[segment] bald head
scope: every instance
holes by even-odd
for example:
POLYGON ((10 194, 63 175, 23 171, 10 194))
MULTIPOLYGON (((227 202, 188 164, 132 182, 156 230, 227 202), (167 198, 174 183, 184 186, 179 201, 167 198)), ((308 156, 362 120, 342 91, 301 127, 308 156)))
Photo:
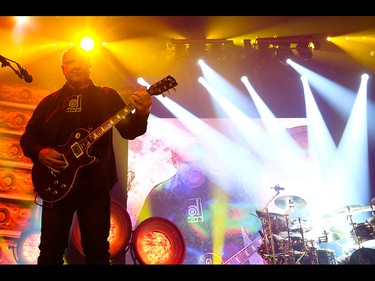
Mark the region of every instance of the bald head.
POLYGON ((89 84, 91 68, 90 61, 90 57, 87 51, 79 47, 71 47, 63 54, 62 59, 62 70, 68 84, 70 88, 76 89, 80 89, 87 88, 89 84))
POLYGON ((90 57, 88 52, 82 48, 77 46, 75 46, 70 48, 65 51, 62 57, 62 64, 68 60, 68 59, 77 58, 84 60, 86 60, 89 64, 90 60, 90 57))

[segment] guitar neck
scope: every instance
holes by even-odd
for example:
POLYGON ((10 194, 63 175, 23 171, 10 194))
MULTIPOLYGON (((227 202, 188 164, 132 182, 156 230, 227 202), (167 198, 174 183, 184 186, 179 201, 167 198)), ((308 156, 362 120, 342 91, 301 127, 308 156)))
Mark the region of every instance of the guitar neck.
POLYGON ((262 244, 262 240, 260 236, 254 240, 226 261, 225 260, 224 264, 244 264, 253 254, 257 252, 258 247, 262 244))
POLYGON ((107 132, 112 129, 115 125, 123 119, 134 109, 133 105, 130 103, 123 108, 114 115, 100 126, 90 133, 88 137, 90 137, 90 142, 94 142, 107 132))
POLYGON ((87 148, 107 132, 112 129, 115 125, 127 116, 134 108, 131 103, 129 103, 123 108, 97 128, 80 141, 80 147, 83 149, 87 148))

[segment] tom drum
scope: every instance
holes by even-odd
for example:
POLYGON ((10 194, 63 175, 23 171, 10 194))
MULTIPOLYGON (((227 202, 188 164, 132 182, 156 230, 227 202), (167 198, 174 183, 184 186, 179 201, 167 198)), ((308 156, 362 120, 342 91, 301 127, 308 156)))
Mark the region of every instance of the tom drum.
POLYGON ((360 245, 360 247, 370 248, 375 249, 375 233, 373 224, 370 222, 366 222, 362 223, 354 223, 353 228, 350 233, 355 242, 360 245))

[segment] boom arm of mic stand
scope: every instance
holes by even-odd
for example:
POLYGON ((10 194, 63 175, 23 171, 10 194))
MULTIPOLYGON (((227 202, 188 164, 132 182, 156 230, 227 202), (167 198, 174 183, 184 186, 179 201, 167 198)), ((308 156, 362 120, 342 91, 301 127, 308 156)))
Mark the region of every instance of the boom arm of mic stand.
POLYGON ((0 55, 0 61, 2 64, 1 68, 2 67, 3 68, 7 66, 11 67, 12 68, 10 64, 6 58, 0 55))
POLYGON ((24 78, 21 72, 21 66, 16 62, 6 58, 0 55, 0 61, 2 64, 2 68, 3 68, 7 66, 8 66, 17 74, 19 78, 23 79, 24 78), (9 62, 9 61, 15 63, 18 67, 20 71, 19 71, 12 67, 12 66, 9 62))
POLYGON ((277 193, 273 196, 271 198, 266 204, 264 208, 261 210, 263 211, 268 208, 268 206, 276 197, 280 192, 281 191, 277 191, 277 193))

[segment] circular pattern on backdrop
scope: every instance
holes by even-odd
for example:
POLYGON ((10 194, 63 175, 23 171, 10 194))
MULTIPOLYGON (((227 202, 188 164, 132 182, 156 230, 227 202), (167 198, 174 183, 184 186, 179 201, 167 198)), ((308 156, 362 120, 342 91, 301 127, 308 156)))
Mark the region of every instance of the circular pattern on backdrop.
POLYGON ((133 250, 138 261, 142 264, 182 264, 185 257, 186 250, 186 246, 184 238, 179 228, 171 221, 165 218, 159 217, 151 217, 141 222, 135 229, 133 239, 133 250))

